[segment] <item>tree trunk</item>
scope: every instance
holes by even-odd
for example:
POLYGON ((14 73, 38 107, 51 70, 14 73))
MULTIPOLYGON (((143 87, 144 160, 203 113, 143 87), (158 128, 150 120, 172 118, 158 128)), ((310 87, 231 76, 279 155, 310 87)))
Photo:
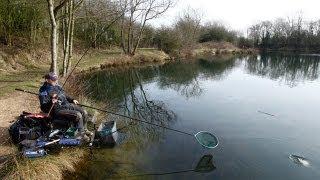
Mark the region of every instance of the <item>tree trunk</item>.
POLYGON ((7 25, 6 24, 4 28, 5 30, 5 43, 7 46, 11 46, 12 45, 12 41, 11 34, 9 28, 11 28, 7 25))
POLYGON ((135 45, 133 49, 131 54, 134 55, 135 55, 137 49, 140 43, 142 34, 143 32, 143 31, 142 29, 138 37, 137 38, 136 44, 135 45))
MULTIPOLYGON (((67 35, 68 31, 68 27, 67 22, 68 24, 67 18, 64 18, 62 21, 62 25, 63 47, 63 75, 64 77, 67 73, 67 61, 68 51, 67 53, 68 47, 68 39, 67 35)), ((64 13, 67 14, 68 14, 68 4, 64 9, 64 13)))
POLYGON ((131 33, 132 29, 131 28, 132 26, 130 21, 129 26, 127 38, 127 54, 130 54, 131 50, 130 46, 131 44, 131 33))
POLYGON ((71 68, 72 60, 71 62, 73 51, 73 44, 74 28, 74 20, 75 22, 74 15, 74 1, 72 0, 69 2, 73 5, 71 6, 70 7, 71 17, 70 19, 71 23, 69 39, 69 52, 67 69, 67 73, 69 73, 71 68))
POLYGON ((70 38, 71 22, 71 16, 72 10, 71 8, 72 4, 71 6, 71 1, 69 2, 68 3, 66 7, 67 12, 66 13, 68 14, 68 18, 65 19, 68 19, 64 21, 66 21, 66 30, 65 34, 66 38, 65 49, 64 54, 64 58, 63 62, 64 66, 64 70, 63 75, 65 76, 67 74, 68 68, 68 63, 70 44, 70 38))
POLYGON ((141 40, 142 35, 144 30, 145 25, 147 20, 145 18, 144 21, 139 32, 136 43, 133 50, 132 51, 132 55, 135 55, 135 53, 138 47, 141 40))
POLYGON ((97 22, 94 22, 94 29, 93 40, 93 44, 92 45, 94 49, 97 47, 97 30, 98 26, 97 28, 97 22))
POLYGON ((29 39, 29 43, 30 41, 32 45, 34 43, 33 38, 33 26, 34 22, 35 21, 31 20, 30 25, 30 30, 29 39))
POLYGON ((12 10, 10 0, 7 0, 5 8, 5 16, 3 20, 4 20, 3 27, 4 25, 5 43, 7 46, 11 46, 12 44, 12 23, 10 23, 10 18, 11 20, 10 15, 11 17, 10 11, 12 10))
POLYGON ((121 47, 124 53, 126 54, 125 40, 124 29, 125 31, 124 26, 124 17, 122 18, 121 27, 121 47))
POLYGON ((128 34, 127 37, 127 54, 130 54, 131 56, 131 48, 132 50, 131 44, 132 46, 131 40, 132 42, 131 36, 132 38, 131 34, 132 35, 133 24, 132 20, 133 21, 134 10, 131 10, 131 14, 129 20, 128 34))
POLYGON ((48 4, 49 13, 50 17, 51 29, 51 62, 50 71, 56 73, 57 75, 57 25, 55 17, 54 10, 53 0, 47 0, 48 4))
POLYGON ((134 46, 135 39, 134 36, 134 28, 131 29, 130 40, 131 38, 130 42, 131 40, 130 45, 130 55, 133 56, 134 54, 133 50, 134 46))

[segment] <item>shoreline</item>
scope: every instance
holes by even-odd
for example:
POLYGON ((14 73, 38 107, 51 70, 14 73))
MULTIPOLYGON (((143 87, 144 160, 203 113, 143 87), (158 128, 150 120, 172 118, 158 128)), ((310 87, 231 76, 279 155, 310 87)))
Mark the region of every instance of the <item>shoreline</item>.
MULTIPOLYGON (((41 78, 47 67, 42 65, 38 67, 24 68, 19 73, 19 69, 15 72, 9 72, 4 74, 0 74, 0 80, 10 81, 0 88, 5 89, 3 93, 0 94, 0 118, 1 132, 0 140, 5 143, 1 145, 0 151, 0 155, 2 158, 0 162, 1 173, 1 177, 5 179, 15 179, 24 178, 39 179, 43 178, 60 179, 69 174, 74 174, 77 169, 77 164, 82 162, 88 153, 87 150, 79 148, 73 148, 77 150, 66 150, 57 155, 50 155, 44 158, 40 158, 35 160, 31 160, 17 156, 18 152, 17 148, 9 142, 8 128, 11 124, 22 111, 39 112, 37 97, 23 93, 14 91, 14 88, 18 87, 33 91, 37 91, 38 85, 42 82, 42 78, 41 78), (20 79, 24 79, 20 81, 15 80, 20 79), (33 74, 31 77, 29 73, 33 74), (41 164, 47 164, 44 166, 41 164)), ((77 75, 96 70, 126 68, 134 66, 137 67, 153 65, 160 65, 174 60, 164 53, 164 52, 152 49, 145 49, 143 53, 139 54, 135 58, 129 57, 125 57, 116 53, 111 56, 107 56, 110 52, 106 52, 102 51, 93 53, 82 62, 78 70, 76 71, 77 75)), ((72 86, 76 84, 71 82, 70 87, 66 87, 72 92, 72 86)), ((79 101, 88 101, 88 99, 80 95, 80 97, 84 98, 79 101)), ((228 53, 225 55, 234 55, 228 53)))

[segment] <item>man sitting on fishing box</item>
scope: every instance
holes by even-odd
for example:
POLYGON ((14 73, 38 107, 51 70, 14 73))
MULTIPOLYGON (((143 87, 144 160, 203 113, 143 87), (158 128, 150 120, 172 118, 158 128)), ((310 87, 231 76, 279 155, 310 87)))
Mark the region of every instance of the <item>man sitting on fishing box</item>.
POLYGON ((66 95, 64 91, 60 85, 58 85, 58 76, 54 73, 49 73, 44 76, 45 82, 39 90, 39 97, 41 110, 54 118, 61 118, 73 121, 77 124, 78 132, 78 137, 87 142, 91 141, 88 136, 92 137, 93 133, 87 130, 87 125, 86 127, 88 117, 86 116, 88 115, 86 111, 77 105, 78 101, 66 95))

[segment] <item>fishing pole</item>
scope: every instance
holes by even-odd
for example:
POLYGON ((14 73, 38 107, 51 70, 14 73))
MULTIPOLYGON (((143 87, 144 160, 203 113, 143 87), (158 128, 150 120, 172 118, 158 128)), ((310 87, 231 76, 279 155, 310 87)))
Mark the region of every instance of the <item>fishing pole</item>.
POLYGON ((26 93, 32 94, 35 95, 40 95, 37 93, 26 90, 21 89, 19 88, 15 88, 16 91, 20 91, 26 93))
POLYGON ((25 81, 19 80, 0 80, 0 82, 9 83, 23 82, 25 81))
MULTIPOLYGON (((176 129, 170 128, 162 125, 156 124, 143 120, 125 115, 114 112, 107 110, 91 106, 82 104, 77 104, 80 106, 88 108, 93 109, 110 114, 117 115, 117 116, 124 117, 129 119, 147 124, 154 126, 160 127, 171 131, 183 134, 194 137, 197 141, 198 143, 207 148, 211 149, 217 147, 219 142, 217 137, 211 133, 206 131, 200 131, 195 134, 194 134, 176 129)), ((15 90, 19 91, 36 95, 38 95, 38 94, 33 92, 16 88, 15 90)))
POLYGON ((83 107, 87 107, 88 108, 97 110, 103 112, 110 114, 116 115, 118 116, 127 118, 133 120, 140 122, 141 122, 155 126, 156 126, 166 129, 177 132, 188 135, 193 136, 194 136, 193 134, 186 132, 170 128, 169 128, 165 126, 156 124, 143 120, 136 118, 135 118, 125 115, 117 113, 103 109, 90 106, 82 104, 77 104, 83 107))

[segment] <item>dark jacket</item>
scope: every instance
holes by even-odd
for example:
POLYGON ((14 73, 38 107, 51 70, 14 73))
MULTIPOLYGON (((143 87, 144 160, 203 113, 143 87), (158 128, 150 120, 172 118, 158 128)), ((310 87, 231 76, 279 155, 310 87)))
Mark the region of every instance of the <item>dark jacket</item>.
POLYGON ((73 99, 65 94, 65 93, 61 86, 59 85, 52 86, 52 85, 46 82, 40 87, 39 91, 39 95, 40 107, 43 112, 48 113, 52 105, 52 98, 53 94, 57 94, 58 96, 58 102, 54 105, 53 109, 58 109, 63 106, 73 102, 74 99, 73 99))

